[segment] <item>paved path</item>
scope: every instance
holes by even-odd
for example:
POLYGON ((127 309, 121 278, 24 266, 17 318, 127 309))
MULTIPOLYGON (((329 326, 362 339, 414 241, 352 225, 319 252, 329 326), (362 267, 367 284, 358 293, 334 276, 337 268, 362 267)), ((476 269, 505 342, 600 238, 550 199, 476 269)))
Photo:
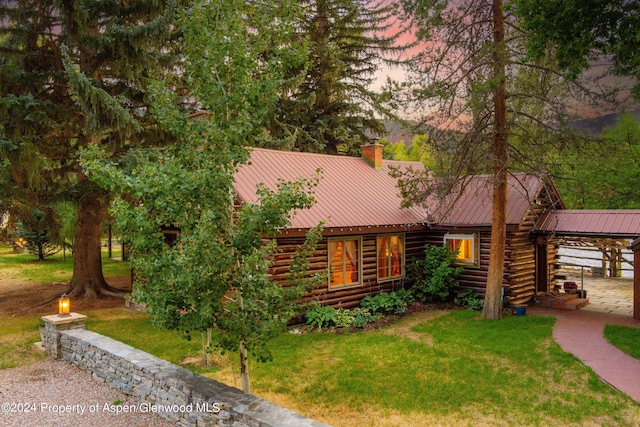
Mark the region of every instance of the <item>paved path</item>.
POLYGON ((581 310, 592 311, 627 316, 633 316, 633 278, 603 278, 587 276, 583 278, 574 272, 565 272, 567 275, 567 280, 576 282, 579 287, 583 287, 587 294, 590 303, 581 310))
POLYGON ((606 382, 628 395, 636 401, 640 402, 640 361, 624 353, 609 343, 604 337, 604 324, 611 324, 640 327, 640 321, 636 320, 629 316, 622 316, 583 310, 562 310, 539 307, 528 307, 526 312, 535 315, 547 315, 557 317, 553 332, 553 337, 562 349, 573 354, 589 367, 606 382))

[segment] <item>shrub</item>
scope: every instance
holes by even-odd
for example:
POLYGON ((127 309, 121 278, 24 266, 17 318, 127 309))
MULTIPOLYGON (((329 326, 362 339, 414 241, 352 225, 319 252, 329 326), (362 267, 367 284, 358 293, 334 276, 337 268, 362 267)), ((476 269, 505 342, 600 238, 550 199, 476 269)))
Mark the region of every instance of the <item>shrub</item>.
POLYGON ((331 306, 323 306, 317 305, 305 315, 306 323, 311 326, 314 326, 319 328, 331 326, 336 324, 337 317, 336 312, 331 306))
POLYGON ((341 328, 353 326, 358 328, 362 328, 368 323, 374 322, 379 319, 381 315, 372 314, 371 310, 361 307, 355 308, 350 310, 346 309, 334 309, 329 306, 316 306, 304 316, 308 325, 320 328, 330 326, 343 327, 341 328))
POLYGON ((420 260, 415 260, 408 270, 411 287, 410 290, 418 301, 423 302, 444 302, 451 301, 459 285, 455 278, 464 270, 460 267, 454 267, 453 262, 457 254, 450 252, 448 247, 442 246, 436 246, 427 244, 424 251, 425 257, 420 260))
POLYGON ((469 288, 463 288, 458 291, 453 301, 459 306, 473 310, 482 310, 484 301, 480 298, 476 292, 469 288))
POLYGON ((335 310, 335 318, 334 322, 336 327, 350 327, 353 323, 354 317, 350 310, 345 309, 341 309, 335 310))
POLYGON ((372 323, 379 319, 381 315, 372 314, 370 310, 366 308, 362 307, 358 307, 351 310, 350 311, 353 317, 352 326, 359 328, 364 327, 368 323, 372 323))
POLYGON ((397 292, 383 293, 372 296, 368 296, 363 299, 360 306, 369 310, 373 313, 378 313, 387 314, 391 313, 396 314, 401 314, 405 312, 407 308, 407 304, 413 300, 412 295, 404 289, 397 292))

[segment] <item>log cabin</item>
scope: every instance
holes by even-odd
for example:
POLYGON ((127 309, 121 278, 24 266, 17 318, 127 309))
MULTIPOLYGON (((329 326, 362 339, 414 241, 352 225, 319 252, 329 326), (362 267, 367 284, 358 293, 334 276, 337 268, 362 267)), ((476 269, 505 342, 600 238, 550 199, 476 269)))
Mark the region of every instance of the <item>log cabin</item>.
MULTIPOLYGON (((256 188, 259 183, 275 190, 278 180, 292 181, 302 177, 310 177, 320 168, 322 177, 315 191, 316 204, 310 209, 297 212, 290 226, 276 237, 280 251, 274 260, 271 273, 276 279, 284 279, 297 246, 301 244, 308 229, 325 220, 323 238, 311 260, 311 272, 328 271, 327 283, 307 295, 308 299, 336 307, 349 308, 357 306, 365 296, 397 289, 404 286, 407 266, 411 259, 421 257, 425 244, 444 245, 459 250, 457 262, 465 269, 459 280, 462 286, 472 288, 483 298, 485 292, 490 246, 492 203, 491 176, 474 176, 459 194, 454 195, 453 207, 436 217, 431 213, 439 210, 414 206, 403 210, 396 180, 389 175, 389 167, 423 168, 422 163, 382 160, 382 145, 370 144, 362 147, 362 158, 309 153, 290 152, 253 148, 249 163, 240 167, 235 177, 235 203, 253 203, 257 201, 256 188)), ((510 177, 507 213, 507 235, 503 289, 506 302, 513 304, 527 303, 539 291, 545 292, 554 285, 557 249, 551 237, 536 238, 533 232, 537 220, 547 209, 563 209, 564 205, 553 183, 548 179, 525 174, 514 174, 510 177)))

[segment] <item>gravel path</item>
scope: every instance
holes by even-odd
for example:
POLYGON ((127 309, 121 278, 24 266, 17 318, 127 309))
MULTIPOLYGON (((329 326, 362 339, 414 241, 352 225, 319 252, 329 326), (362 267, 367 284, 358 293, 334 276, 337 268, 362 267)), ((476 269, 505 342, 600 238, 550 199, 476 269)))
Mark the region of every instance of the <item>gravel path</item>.
POLYGON ((86 426, 109 427, 116 426, 137 427, 171 426, 175 425, 156 414, 145 412, 146 408, 140 405, 137 399, 110 388, 103 383, 92 379, 90 375, 65 362, 48 358, 43 361, 16 368, 0 370, 0 425, 4 427, 14 426, 19 427, 25 426, 44 427, 69 425, 70 426, 86 426), (138 412, 117 413, 118 410, 131 409, 138 412))

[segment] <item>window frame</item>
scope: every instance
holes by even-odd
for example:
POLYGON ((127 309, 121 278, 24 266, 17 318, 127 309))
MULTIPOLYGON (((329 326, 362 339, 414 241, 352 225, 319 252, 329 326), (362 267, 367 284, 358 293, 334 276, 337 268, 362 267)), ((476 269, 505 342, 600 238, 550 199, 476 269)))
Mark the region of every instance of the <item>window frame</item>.
MULTIPOLYGON (((388 233, 384 234, 376 235, 376 279, 378 283, 384 283, 384 282, 396 280, 404 278, 406 273, 406 244, 405 233, 388 233), (401 270, 401 274, 394 276, 390 274, 389 276, 381 278, 379 274, 380 272, 380 259, 379 255, 380 245, 380 239, 387 237, 390 238, 394 236, 400 238, 401 242, 401 257, 400 262, 401 270)), ((391 254, 386 258, 391 260, 391 254)))
POLYGON ((469 240, 472 242, 470 246, 472 252, 472 256, 468 259, 455 259, 452 264, 467 267, 480 267, 479 246, 479 233, 447 233, 443 238, 443 244, 451 249, 450 241, 455 240, 469 240))
MULTIPOLYGON (((363 240, 362 236, 348 236, 344 237, 333 237, 327 239, 327 260, 328 280, 327 285, 329 290, 344 289, 346 288, 362 286, 364 282, 363 277, 363 247, 362 249, 363 240), (358 260, 358 281, 352 283, 332 284, 332 261, 330 257, 330 249, 331 242, 343 242, 342 249, 342 258, 345 259, 344 253, 345 249, 344 241, 357 241, 358 248, 357 252, 358 260)), ((346 264, 343 260, 343 275, 345 275, 346 264)))

